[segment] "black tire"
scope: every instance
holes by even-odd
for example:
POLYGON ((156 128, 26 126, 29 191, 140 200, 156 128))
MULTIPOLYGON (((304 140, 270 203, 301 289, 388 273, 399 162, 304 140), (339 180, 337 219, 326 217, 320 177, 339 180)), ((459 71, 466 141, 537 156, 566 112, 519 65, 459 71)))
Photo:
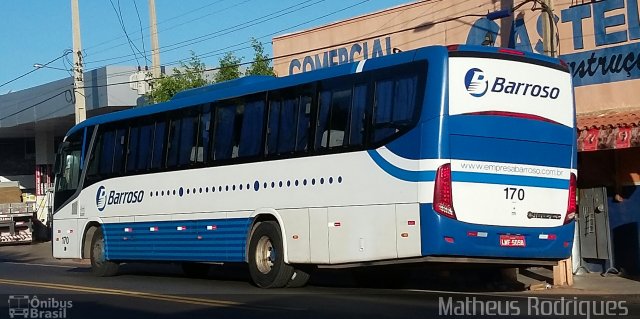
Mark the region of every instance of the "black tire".
POLYGON ((210 269, 210 265, 201 263, 186 262, 181 264, 182 269, 184 274, 188 277, 195 278, 202 278, 206 277, 209 273, 210 269))
POLYGON ((118 271, 119 265, 117 262, 106 260, 105 253, 105 249, 104 238, 103 233, 101 228, 98 228, 94 233, 91 243, 90 257, 92 273, 97 276, 102 277, 107 277, 116 275, 118 271))
POLYGON ((291 288, 295 288, 304 287, 310 279, 310 275, 309 271, 297 268, 295 268, 292 276, 288 282, 286 286, 286 287, 291 288))
POLYGON ((248 260, 249 264, 249 270, 252 280, 258 287, 265 288, 278 288, 285 287, 294 274, 294 267, 284 263, 284 252, 282 238, 279 226, 275 221, 267 221, 257 224, 250 239, 248 260))

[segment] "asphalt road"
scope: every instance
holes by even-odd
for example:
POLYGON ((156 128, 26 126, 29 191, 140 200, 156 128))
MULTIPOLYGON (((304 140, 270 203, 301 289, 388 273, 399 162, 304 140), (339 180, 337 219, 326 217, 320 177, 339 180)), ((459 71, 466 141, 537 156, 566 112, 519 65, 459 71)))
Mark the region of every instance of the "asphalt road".
POLYGON ((640 296, 539 295, 485 281, 479 273, 467 272, 470 276, 440 279, 436 276, 421 276, 414 270, 407 278, 409 282, 393 288, 362 288, 354 282, 349 271, 319 271, 309 286, 297 289, 260 289, 251 285, 243 266, 214 267, 207 278, 188 278, 183 276, 178 265, 164 264, 131 264, 123 266, 118 276, 106 278, 93 277, 86 262, 60 262, 49 258, 47 245, 25 246, 0 247, 0 319, 9 318, 11 314, 16 318, 293 318, 476 318, 485 316, 495 318, 610 318, 615 317, 640 318, 640 296))

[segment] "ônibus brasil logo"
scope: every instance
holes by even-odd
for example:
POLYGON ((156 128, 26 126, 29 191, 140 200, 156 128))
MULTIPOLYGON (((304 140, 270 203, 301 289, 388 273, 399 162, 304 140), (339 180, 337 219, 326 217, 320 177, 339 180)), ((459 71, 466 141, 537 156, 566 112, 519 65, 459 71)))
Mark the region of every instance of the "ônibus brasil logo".
POLYGON ((485 80, 485 76, 483 71, 477 68, 473 68, 468 70, 465 76, 465 86, 467 90, 472 96, 477 97, 481 97, 487 92, 488 88, 488 80, 485 80))
POLYGON ((107 189, 103 186, 100 186, 97 191, 96 196, 96 204, 98 211, 102 212, 107 206, 112 205, 130 204, 139 203, 143 202, 144 196, 144 191, 133 191, 117 192, 114 190, 109 191, 107 195, 107 189))
POLYGON ((527 96, 533 97, 557 99, 560 94, 560 89, 557 87, 533 83, 510 81, 503 77, 497 77, 490 82, 488 78, 482 70, 478 68, 471 68, 466 72, 464 80, 466 89, 469 94, 475 97, 482 97, 490 90, 491 92, 498 93, 527 96))

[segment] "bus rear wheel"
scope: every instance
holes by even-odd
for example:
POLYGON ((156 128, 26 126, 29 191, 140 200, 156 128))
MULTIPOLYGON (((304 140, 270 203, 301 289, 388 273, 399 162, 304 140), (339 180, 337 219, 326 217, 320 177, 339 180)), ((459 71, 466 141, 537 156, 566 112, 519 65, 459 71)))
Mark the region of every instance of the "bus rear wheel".
POLYGON ((273 221, 266 221, 257 224, 250 239, 249 251, 248 258, 250 275, 253 281, 258 287, 265 288, 278 288, 285 287, 294 274, 294 268, 284 262, 284 253, 282 238, 279 225, 273 221))
POLYGON ((90 256, 92 273, 97 276, 101 277, 105 277, 114 276, 118 272, 119 264, 115 262, 106 259, 104 236, 103 233, 102 228, 98 228, 94 233, 91 243, 91 250, 90 256))

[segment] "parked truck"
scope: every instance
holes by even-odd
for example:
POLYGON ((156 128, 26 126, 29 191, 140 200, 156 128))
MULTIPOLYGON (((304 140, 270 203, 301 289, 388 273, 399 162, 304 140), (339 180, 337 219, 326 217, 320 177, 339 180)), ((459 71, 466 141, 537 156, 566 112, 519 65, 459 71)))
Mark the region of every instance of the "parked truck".
POLYGON ((18 183, 11 182, 7 183, 0 183, 0 244, 19 243, 31 243, 33 240, 33 230, 35 214, 35 202, 23 202, 21 192, 18 183))

